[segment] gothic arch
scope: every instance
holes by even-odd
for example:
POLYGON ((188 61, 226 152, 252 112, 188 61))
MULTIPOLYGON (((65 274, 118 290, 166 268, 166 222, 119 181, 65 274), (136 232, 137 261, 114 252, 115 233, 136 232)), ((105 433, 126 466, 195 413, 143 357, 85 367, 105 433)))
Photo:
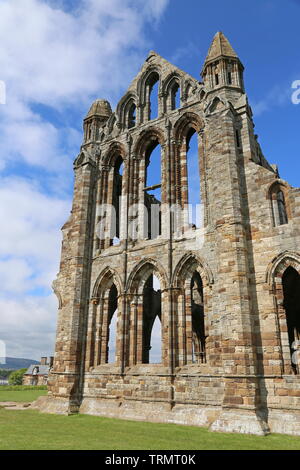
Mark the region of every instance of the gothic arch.
POLYGON ((161 66, 157 64, 158 65, 150 65, 141 77, 138 82, 137 87, 137 94, 141 101, 141 103, 144 103, 145 97, 146 82, 150 79, 152 74, 157 74, 159 77, 161 82, 161 66))
POLYGON ((282 179, 278 179, 273 182, 269 186, 267 190, 266 196, 269 201, 270 206, 270 210, 273 226, 279 226, 287 223, 291 218, 291 213, 288 195, 288 186, 282 179))
MULTIPOLYGON (((89 367, 93 367, 109 363, 109 352, 111 333, 111 323, 113 318, 121 319, 121 307, 122 303, 121 292, 121 282, 119 276, 116 271, 107 266, 102 271, 95 282, 89 311, 87 351, 87 362, 89 367)), ((115 336, 115 356, 113 362, 119 363, 121 354, 120 339, 121 334, 120 325, 117 320, 118 329, 114 332, 115 336)))
POLYGON ((177 354, 176 361, 177 365, 182 365, 194 363, 202 364, 206 362, 211 348, 211 342, 209 334, 209 319, 212 306, 212 293, 210 288, 213 283, 213 276, 211 271, 208 266, 193 253, 187 253, 179 262, 175 269, 173 277, 173 285, 175 289, 174 293, 176 309, 175 313, 177 325, 177 338, 180 354, 177 354))
POLYGON ((174 135, 176 140, 183 140, 188 134, 188 133, 192 127, 195 131, 199 133, 204 127, 205 126, 204 122, 199 116, 194 113, 190 112, 187 112, 181 116, 177 121, 174 126, 174 135))
POLYGON ((211 286, 214 282, 213 274, 211 270, 207 264, 196 255, 193 253, 188 253, 178 262, 173 274, 172 284, 177 288, 179 287, 182 282, 182 279, 186 279, 189 273, 195 272, 195 270, 199 273, 204 283, 204 287, 211 286))
POLYGON ((104 268, 95 281, 94 286, 92 292, 92 299, 97 299, 114 284, 116 285, 119 295, 121 294, 122 288, 122 283, 119 274, 114 270, 108 266, 104 268))
POLYGON ((162 77, 160 65, 150 65, 141 77, 138 82, 137 87, 137 94, 139 99, 140 109, 140 122, 146 122, 150 120, 155 119, 159 117, 162 111, 161 100, 161 77, 162 77), (156 83, 158 86, 157 93, 153 94, 156 83))
POLYGON ((119 142, 116 141, 111 144, 108 149, 103 158, 102 162, 103 164, 108 166, 113 167, 116 161, 116 159, 120 156, 124 159, 126 155, 126 151, 124 145, 119 142))
POLYGON ((176 93, 179 89, 180 96, 180 100, 184 99, 183 98, 183 79, 177 71, 173 71, 162 83, 162 94, 164 98, 164 112, 168 112, 172 111, 176 109, 175 102, 175 94, 173 96, 174 87, 176 87, 176 93))
POLYGON ((178 72, 177 71, 173 71, 163 80, 162 85, 162 93, 167 93, 174 82, 177 82, 181 88, 183 86, 183 82, 182 78, 178 72))
POLYGON ((266 193, 266 198, 269 198, 271 191, 272 193, 273 188, 277 186, 281 186, 286 191, 288 190, 288 186, 286 182, 284 180, 280 179, 277 179, 274 181, 268 186, 265 195, 266 193))
POLYGON ((152 344, 152 331, 155 320, 158 315, 161 325, 161 361, 165 362, 167 354, 167 342, 163 332, 166 333, 165 322, 163 312, 167 311, 167 298, 165 290, 167 286, 167 276, 163 268, 155 259, 147 258, 138 263, 131 273, 129 277, 127 285, 128 287, 127 291, 130 296, 130 308, 129 306, 130 328, 129 340, 130 362, 133 364, 150 362, 150 351, 152 344), (158 290, 154 290, 153 275, 158 278, 160 285, 158 290))
POLYGON ((162 147, 165 143, 165 139, 166 141, 163 131, 160 129, 155 127, 151 127, 146 131, 141 132, 137 141, 134 147, 134 151, 133 152, 137 157, 142 158, 144 155, 147 148, 153 142, 158 141, 162 147))
MULTIPOLYGON (((207 202, 205 148, 205 140, 202 134, 205 125, 203 119, 193 112, 186 112, 175 123, 173 135, 174 139, 174 163, 171 169, 175 183, 176 190, 175 199, 177 204, 183 208, 190 202, 190 197, 192 193, 191 182, 192 180, 189 175, 189 165, 191 165, 191 161, 188 154, 190 146, 191 139, 193 135, 197 137, 197 161, 194 160, 194 165, 197 166, 197 175, 199 187, 198 190, 198 199, 196 204, 203 203, 205 212, 204 215, 204 222, 207 223, 207 202)), ((189 227, 192 222, 188 214, 188 211, 184 211, 182 223, 184 227, 189 227)))
MULTIPOLYGON (((291 313, 293 318, 295 312, 291 312, 290 305, 296 291, 299 295, 299 289, 293 290, 287 296, 287 278, 288 272, 292 271, 300 276, 300 253, 285 251, 274 258, 267 268, 266 281, 270 288, 270 292, 273 296, 274 302, 274 307, 277 319, 277 333, 278 343, 281 353, 282 372, 288 374, 299 373, 299 370, 292 360, 293 354, 293 341, 292 337, 294 334, 293 325, 297 327, 298 335, 299 333, 299 326, 295 320, 295 316, 291 323, 291 313)), ((296 304, 291 308, 294 310, 296 304)))
POLYGON ((276 277, 277 278, 282 278, 283 274, 288 267, 293 267, 300 275, 300 254, 296 252, 284 251, 278 255, 272 260, 267 269, 266 277, 266 281, 272 290, 274 287, 276 277))
POLYGON ((133 269, 128 279, 127 284, 127 293, 135 293, 142 290, 143 287, 148 276, 147 275, 154 271, 155 274, 159 280, 162 290, 166 288, 168 284, 167 281, 167 274, 162 265, 157 261, 151 258, 146 258, 136 265, 133 269))
POLYGON ((225 109, 226 105, 225 101, 218 96, 215 96, 209 103, 206 108, 205 111, 205 115, 207 115, 219 112, 225 109))
POLYGON ((122 99, 120 101, 117 106, 116 113, 118 117, 118 120, 125 129, 127 126, 127 119, 128 109, 131 103, 134 103, 137 108, 138 102, 138 97, 136 93, 132 91, 131 91, 127 93, 126 93, 122 99))
POLYGON ((182 94, 183 100, 186 101, 193 97, 191 96, 194 95, 195 91, 197 88, 198 83, 193 82, 191 79, 187 79, 187 81, 186 79, 183 85, 182 92, 182 94))

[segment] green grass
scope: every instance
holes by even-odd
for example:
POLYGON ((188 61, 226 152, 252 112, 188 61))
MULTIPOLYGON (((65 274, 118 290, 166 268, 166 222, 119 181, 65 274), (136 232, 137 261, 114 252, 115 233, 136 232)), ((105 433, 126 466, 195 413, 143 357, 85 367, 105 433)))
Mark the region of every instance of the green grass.
POLYGON ((37 399, 39 396, 47 394, 47 388, 42 386, 38 387, 28 386, 0 386, 0 402, 14 401, 17 402, 31 402, 37 399))
POLYGON ((36 390, 47 390, 47 386, 45 385, 36 386, 26 385, 2 385, 4 386, 0 386, 0 392, 5 391, 17 391, 36 390))
POLYGON ((213 433, 204 428, 191 427, 168 424, 162 424, 128 421, 84 415, 64 416, 58 415, 42 414, 34 410, 16 411, 0 409, 0 449, 5 450, 94 450, 202 450, 206 449, 213 450, 219 449, 234 450, 300 450, 300 437, 273 434, 265 437, 260 437, 248 435, 213 433))

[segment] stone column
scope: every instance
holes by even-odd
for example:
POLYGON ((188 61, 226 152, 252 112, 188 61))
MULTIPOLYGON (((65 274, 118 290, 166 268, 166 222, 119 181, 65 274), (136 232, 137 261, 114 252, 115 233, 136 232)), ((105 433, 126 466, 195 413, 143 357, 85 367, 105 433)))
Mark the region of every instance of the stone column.
POLYGON ((218 261, 219 310, 219 329, 225 387, 223 405, 224 410, 220 417, 212 426, 213 430, 249 432, 256 434, 265 434, 267 427, 260 414, 260 399, 257 372, 257 362, 254 332, 254 323, 253 306, 251 302, 250 277, 247 238, 247 223, 244 218, 245 210, 245 201, 242 197, 243 187, 243 169, 235 143, 235 129, 231 112, 221 114, 215 114, 207 118, 207 130, 209 134, 210 152, 208 156, 210 169, 210 187, 213 192, 212 222, 214 226, 215 254, 218 261))
POLYGON ((89 371, 90 367, 94 367, 95 365, 96 336, 97 320, 97 312, 98 308, 99 300, 98 298, 93 298, 90 303, 89 312, 88 324, 87 335, 86 356, 85 361, 86 362, 85 371, 89 371))
POLYGON ((86 151, 86 157, 75 169, 75 182, 72 215, 68 222, 66 236, 68 243, 63 246, 62 258, 63 262, 56 283, 58 290, 64 290, 64 304, 59 313, 54 365, 50 378, 49 388, 51 396, 56 398, 49 405, 52 410, 68 413, 78 411, 82 395, 83 377, 85 362, 85 352, 90 284, 90 270, 92 254, 92 245, 94 225, 96 165, 92 156, 88 157, 86 151))

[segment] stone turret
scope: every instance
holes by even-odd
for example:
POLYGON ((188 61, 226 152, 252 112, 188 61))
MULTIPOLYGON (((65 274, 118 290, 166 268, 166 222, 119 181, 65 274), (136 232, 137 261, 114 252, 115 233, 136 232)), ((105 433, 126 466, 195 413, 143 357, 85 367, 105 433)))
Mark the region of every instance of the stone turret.
POLYGON ((102 99, 98 99, 94 101, 84 121, 84 143, 88 143, 98 141, 100 136, 100 130, 105 124, 109 118, 112 113, 111 107, 110 103, 106 100, 102 99))
POLYGON ((243 74, 244 68, 238 56, 225 36, 222 32, 217 32, 210 47, 201 73, 207 90, 214 90, 226 87, 238 89, 244 93, 244 87, 243 74))

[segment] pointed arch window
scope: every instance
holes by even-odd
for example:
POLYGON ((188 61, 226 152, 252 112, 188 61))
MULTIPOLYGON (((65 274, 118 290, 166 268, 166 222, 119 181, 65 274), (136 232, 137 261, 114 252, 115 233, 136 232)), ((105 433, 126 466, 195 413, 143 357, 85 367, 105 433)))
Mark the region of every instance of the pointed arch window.
POLYGON ((161 293, 160 284, 158 278, 153 273, 148 277, 143 290, 143 330, 142 353, 142 363, 161 363, 162 359, 161 354, 161 293))
POLYGON ((119 155, 116 160, 113 170, 113 178, 112 197, 112 201, 113 211, 111 223, 111 244, 116 244, 120 241, 121 235, 121 227, 122 211, 121 213, 122 197, 123 173, 124 165, 122 157, 119 155))
POLYGON ((277 203, 278 209, 279 221, 280 225, 282 225, 288 223, 288 220, 287 215, 285 202, 283 190, 282 192, 281 190, 277 192, 277 203))
POLYGON ((136 106, 134 102, 132 100, 129 104, 128 108, 127 125, 129 129, 135 127, 136 123, 136 106))
POLYGON ((164 320, 163 312, 166 312, 166 298, 164 290, 165 283, 163 278, 156 268, 152 263, 145 263, 136 273, 133 278, 129 289, 132 295, 132 300, 130 304, 130 335, 128 345, 128 365, 145 364, 159 364, 163 363, 167 360, 164 320))
POLYGON ((288 219, 286 202, 285 195, 285 189, 281 184, 276 184, 271 187, 270 195, 272 206, 272 211, 274 227, 275 226, 283 225, 288 223, 288 219))
MULTIPOLYGON (((100 294, 99 303, 96 302, 93 307, 90 328, 90 341, 88 351, 88 360, 90 366, 97 366, 101 364, 112 363, 117 362, 119 351, 117 350, 118 344, 117 325, 118 327, 118 291, 115 283, 113 283, 104 289, 100 294)), ((107 278, 103 280, 104 284, 111 281, 107 278)), ((102 290, 101 285, 99 290, 102 290)))
POLYGON ((116 362, 116 352, 117 330, 117 315, 118 293, 115 284, 113 284, 109 292, 108 305, 107 318, 106 343, 106 352, 105 363, 112 363, 116 362))
POLYGON ((157 72, 153 72, 147 80, 146 85, 146 107, 148 110, 148 120, 152 120, 157 118, 159 114, 159 99, 158 95, 159 91, 159 82, 160 78, 157 72))
POLYGON ((192 361, 196 363, 205 363, 206 361, 205 345, 206 341, 205 331, 204 314, 203 289, 202 279, 197 271, 193 276, 191 282, 191 296, 190 294, 191 302, 192 324, 192 361))
POLYGON ((147 223, 147 239, 154 239, 161 235, 161 147, 158 140, 156 138, 149 146, 146 151, 145 160, 145 179, 144 196, 145 206, 147 213, 146 221, 147 223))
POLYGON ((187 188, 188 192, 187 196, 188 206, 188 219, 189 225, 195 228, 199 228, 202 224, 202 211, 200 185, 200 170, 198 150, 198 141, 197 134, 194 128, 190 128, 187 134, 186 139, 186 154, 187 176, 187 188))
POLYGON ((176 81, 172 86, 170 91, 171 97, 171 110, 174 110, 180 108, 180 87, 178 82, 176 81))
POLYGON ((177 310, 177 336, 176 341, 178 344, 178 349, 175 361, 178 365, 195 364, 204 364, 209 360, 210 356, 211 347, 208 340, 209 334, 209 325, 207 321, 208 312, 211 308, 211 304, 207 297, 208 289, 208 285, 201 273, 198 264, 196 260, 188 257, 182 267, 177 273, 176 277, 179 281, 178 285, 177 310))

